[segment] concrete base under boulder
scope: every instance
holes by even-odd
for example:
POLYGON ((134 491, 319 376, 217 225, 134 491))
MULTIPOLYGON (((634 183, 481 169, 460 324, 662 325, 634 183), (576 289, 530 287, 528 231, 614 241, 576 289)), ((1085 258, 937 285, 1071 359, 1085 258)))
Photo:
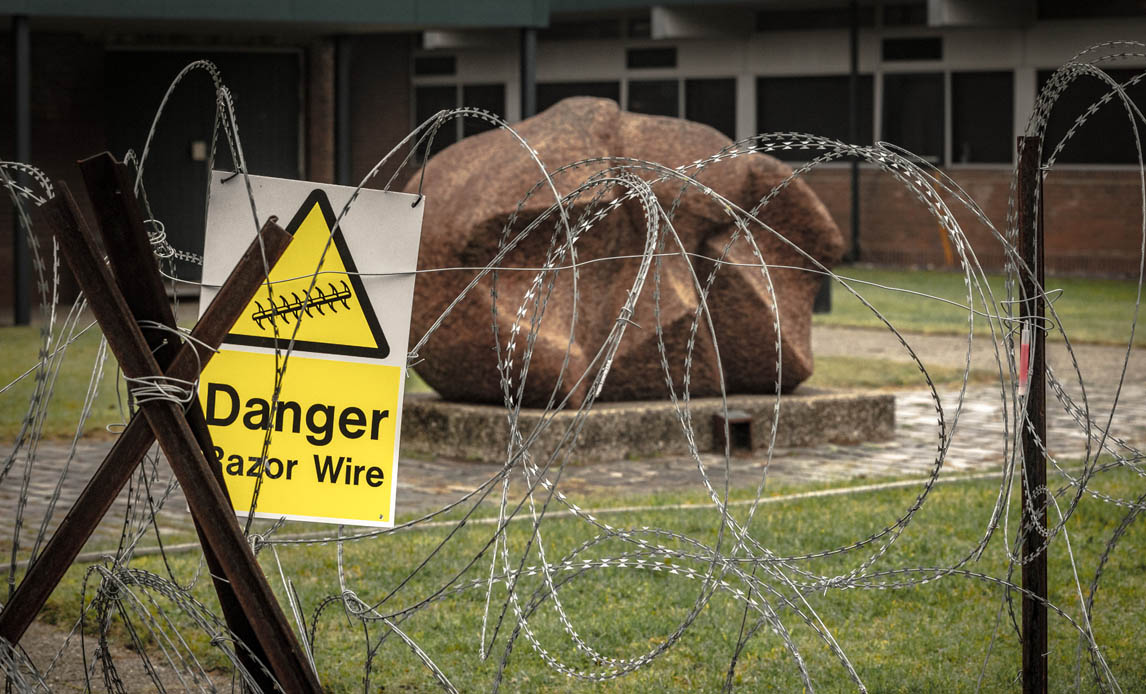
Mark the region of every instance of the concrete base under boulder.
MULTIPOLYGON (((431 395, 407 395, 402 420, 401 448, 403 454, 495 463, 506 460, 509 427, 505 407, 448 402, 431 395)), ((891 393, 849 392, 802 389, 782 397, 776 443, 780 447, 808 447, 826 443, 847 444, 890 439, 894 433, 895 398, 891 393)), ((577 462, 628 459, 687 454, 688 448, 683 429, 671 402, 600 402, 585 415, 571 460, 577 462)), ((728 417, 734 455, 766 449, 771 435, 775 395, 739 395, 728 397, 728 417)), ((723 410, 720 398, 698 398, 689 402, 696 444, 701 453, 723 450, 723 410)), ((531 449, 536 459, 547 457, 577 418, 576 412, 559 412, 531 449)), ((522 409, 518 427, 524 436, 528 436, 545 414, 541 410, 522 409)))

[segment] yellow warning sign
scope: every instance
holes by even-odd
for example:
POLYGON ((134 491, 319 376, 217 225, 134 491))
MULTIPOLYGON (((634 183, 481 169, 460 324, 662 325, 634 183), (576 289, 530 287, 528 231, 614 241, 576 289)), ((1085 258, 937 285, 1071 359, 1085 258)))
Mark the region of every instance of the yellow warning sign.
POLYGON ((276 334, 281 348, 294 335, 294 348, 301 351, 383 358, 389 355, 389 347, 347 245, 341 228, 335 229, 336 218, 325 192, 318 188, 307 197, 286 229, 295 237, 286 251, 269 273, 271 291, 260 290, 235 324, 225 341, 232 344, 274 347, 276 334))
MULTIPOLYGON (((407 348, 423 201, 411 195, 252 176, 248 178, 256 209, 292 218, 286 229, 294 235, 289 247, 268 273, 269 285, 259 289, 201 375, 197 395, 211 433, 215 455, 236 513, 264 518, 389 527, 393 525, 407 348), (293 352, 285 352, 293 335, 293 352), (340 221, 333 210, 345 210, 340 221)), ((251 227, 251 205, 246 186, 226 183, 227 176, 216 171, 211 186, 200 305, 205 308, 247 245, 243 230, 251 227)))
POLYGON ((200 378, 199 399, 212 434, 217 464, 221 465, 234 508, 242 516, 249 512, 257 480, 263 476, 255 508, 257 516, 358 524, 392 525, 392 491, 397 463, 394 453, 401 367, 292 356, 276 402, 271 399, 277 364, 274 354, 223 350, 212 359, 200 378), (271 430, 271 443, 264 459, 262 452, 267 429, 271 430))

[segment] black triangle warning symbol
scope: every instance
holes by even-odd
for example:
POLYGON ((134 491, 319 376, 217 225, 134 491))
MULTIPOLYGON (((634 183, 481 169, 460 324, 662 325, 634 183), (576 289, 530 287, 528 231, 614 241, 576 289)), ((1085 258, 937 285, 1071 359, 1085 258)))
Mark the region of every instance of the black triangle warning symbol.
POLYGON ((386 358, 390 349, 343 236, 341 226, 333 232, 333 242, 323 255, 336 220, 332 207, 324 191, 317 189, 310 193, 286 229, 295 237, 269 274, 274 299, 272 304, 264 287, 260 288, 224 341, 233 344, 274 348, 277 326, 280 349, 284 347, 295 333, 295 349, 302 351, 363 357, 386 358), (321 256, 323 260, 316 279, 315 271, 321 256))

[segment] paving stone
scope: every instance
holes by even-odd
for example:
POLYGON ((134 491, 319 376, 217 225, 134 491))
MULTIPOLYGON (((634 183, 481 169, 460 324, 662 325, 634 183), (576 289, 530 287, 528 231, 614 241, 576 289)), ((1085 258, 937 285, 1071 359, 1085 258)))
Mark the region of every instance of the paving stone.
MULTIPOLYGON (((733 456, 726 464, 732 487, 755 487, 764 473, 773 482, 830 482, 858 478, 921 476, 932 472, 940 439, 934 398, 929 391, 912 390, 895 393, 895 435, 891 441, 845 445, 827 444, 813 447, 775 449, 770 460, 760 451, 750 457, 733 456)), ((111 440, 81 440, 69 462, 70 442, 41 441, 30 471, 20 533, 20 559, 24 559, 43 522, 62 475, 67 471, 47 527, 54 528, 111 446, 111 440)), ((590 505, 594 495, 629 496, 658 491, 695 491, 702 488, 696 462, 687 456, 639 460, 604 460, 565 467, 559 484, 563 491, 590 505)), ((943 467, 945 471, 972 472, 1002 470, 1005 435, 1015 436, 1013 403, 1004 404, 997 384, 968 387, 943 467)), ((397 506, 400 517, 433 510, 456 500, 496 475, 500 464, 406 457, 399 464, 397 506)), ((189 535, 192 527, 185 502, 177 487, 166 500, 160 498, 172 479, 169 467, 153 459, 146 467, 155 499, 124 490, 88 548, 113 548, 122 531, 129 503, 135 514, 136 533, 148 530, 140 512, 155 504, 160 528, 189 535)), ((1110 433, 1136 446, 1146 444, 1146 379, 1128 378, 1118 394, 1118 410, 1110 433)), ((1084 457, 1087 435, 1052 394, 1048 399, 1048 437, 1053 455, 1063 462, 1084 457)), ((0 486, 0 548, 10 551, 27 460, 23 451, 0 486)), ((1092 420, 1105 427, 1117 390, 1117 369, 1109 380, 1088 381, 1086 390, 1092 420)), ((713 485, 723 489, 726 460, 716 453, 703 452, 699 459, 713 485)), ((939 393, 949 436, 959 400, 957 391, 947 390, 939 393)), ((1076 383, 1066 389, 1080 403, 1081 391, 1076 383)), ((1100 441, 1102 430, 1092 430, 1092 446, 1100 441)), ((496 489, 487 497, 491 502, 501 496, 496 489)))

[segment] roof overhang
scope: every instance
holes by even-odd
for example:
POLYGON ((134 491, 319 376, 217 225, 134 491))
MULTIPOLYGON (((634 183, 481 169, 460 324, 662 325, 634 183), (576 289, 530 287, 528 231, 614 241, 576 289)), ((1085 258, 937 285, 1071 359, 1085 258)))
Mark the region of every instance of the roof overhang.
POLYGON ((342 0, 335 2, 306 2, 300 0, 99 0, 0 0, 0 15, 23 15, 35 20, 54 20, 53 25, 68 20, 124 20, 160 25, 186 22, 204 24, 244 22, 257 26, 294 26, 300 29, 334 29, 358 32, 383 28, 406 31, 433 28, 481 28, 543 26, 549 22, 549 0, 342 0))

